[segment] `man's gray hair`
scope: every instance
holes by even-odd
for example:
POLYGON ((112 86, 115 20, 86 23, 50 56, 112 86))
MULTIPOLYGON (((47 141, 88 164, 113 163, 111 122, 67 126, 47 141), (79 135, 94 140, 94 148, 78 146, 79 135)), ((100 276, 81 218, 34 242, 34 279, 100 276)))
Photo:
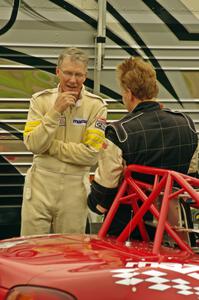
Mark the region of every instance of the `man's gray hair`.
POLYGON ((58 58, 58 67, 60 67, 64 59, 68 57, 72 60, 70 61, 79 61, 85 64, 86 68, 88 64, 88 59, 89 59, 87 55, 83 50, 73 47, 70 48, 67 48, 63 50, 60 54, 58 58))

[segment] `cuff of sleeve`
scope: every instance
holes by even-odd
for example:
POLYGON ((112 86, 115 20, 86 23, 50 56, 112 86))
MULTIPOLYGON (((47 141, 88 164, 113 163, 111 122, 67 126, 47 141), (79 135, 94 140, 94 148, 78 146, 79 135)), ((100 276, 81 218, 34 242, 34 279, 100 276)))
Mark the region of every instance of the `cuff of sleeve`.
POLYGON ((103 215, 103 213, 102 213, 96 208, 97 204, 95 200, 93 198, 91 194, 89 194, 88 197, 87 202, 88 206, 91 210, 92 211, 99 215, 103 215))
POLYGON ((98 182, 93 181, 91 185, 91 192, 88 197, 88 205, 91 210, 99 214, 102 214, 96 208, 97 204, 101 205, 104 208, 109 209, 117 193, 118 189, 116 188, 108 188, 104 187, 97 183, 98 182))
POLYGON ((59 122, 61 115, 61 113, 60 113, 53 108, 51 109, 46 113, 45 118, 48 120, 50 120, 50 122, 57 125, 59 122))

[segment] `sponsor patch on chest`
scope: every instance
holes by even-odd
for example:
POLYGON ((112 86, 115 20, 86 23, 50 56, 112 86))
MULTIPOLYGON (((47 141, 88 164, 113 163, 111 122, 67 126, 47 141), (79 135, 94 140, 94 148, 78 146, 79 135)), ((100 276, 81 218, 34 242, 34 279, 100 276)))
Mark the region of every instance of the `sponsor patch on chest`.
POLYGON ((74 118, 72 122, 74 126, 75 125, 82 125, 80 126, 85 125, 87 124, 87 120, 79 118, 75 118, 75 120, 74 118))
POLYGON ((61 115, 59 122, 59 126, 64 126, 65 128, 66 124, 66 119, 64 115, 61 115))

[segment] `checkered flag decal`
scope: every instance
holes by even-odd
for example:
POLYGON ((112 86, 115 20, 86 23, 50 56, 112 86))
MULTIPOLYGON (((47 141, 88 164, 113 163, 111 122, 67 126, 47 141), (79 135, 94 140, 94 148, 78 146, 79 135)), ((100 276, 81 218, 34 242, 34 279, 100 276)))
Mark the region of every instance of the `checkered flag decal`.
MULTIPOLYGON (((179 278, 169 279, 168 274, 165 270, 161 271, 158 271, 154 269, 146 270, 146 268, 123 268, 125 269, 112 270, 113 275, 112 276, 119 279, 114 283, 121 285, 131 286, 133 292, 137 291, 136 290, 135 286, 140 285, 145 282, 148 283, 147 288, 155 291, 164 292, 172 288, 176 290, 176 294, 187 296, 192 295, 197 295, 199 300, 199 286, 192 286, 190 281, 179 278)), ((195 277, 197 280, 198 273, 194 273, 195 275, 192 274, 188 276, 195 277)), ((177 271, 174 268, 173 271, 177 271)), ((178 265, 180 264, 175 264, 178 265)))

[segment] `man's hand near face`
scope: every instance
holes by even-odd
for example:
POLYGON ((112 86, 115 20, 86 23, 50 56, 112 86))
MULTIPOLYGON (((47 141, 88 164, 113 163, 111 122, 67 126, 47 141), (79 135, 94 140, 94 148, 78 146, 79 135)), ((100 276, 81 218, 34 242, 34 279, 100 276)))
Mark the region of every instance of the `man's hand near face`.
POLYGON ((78 94, 79 93, 75 92, 69 91, 70 92, 65 92, 59 93, 59 94, 56 100, 54 105, 54 109, 60 113, 63 113, 69 106, 73 106, 75 105, 78 94))

